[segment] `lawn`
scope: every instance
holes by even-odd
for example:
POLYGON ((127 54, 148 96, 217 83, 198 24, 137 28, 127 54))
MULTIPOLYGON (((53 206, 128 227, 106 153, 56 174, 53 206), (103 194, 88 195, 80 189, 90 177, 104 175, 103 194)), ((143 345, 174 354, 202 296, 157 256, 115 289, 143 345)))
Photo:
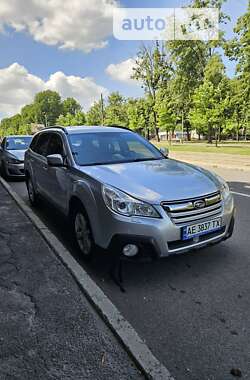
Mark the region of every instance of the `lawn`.
POLYGON ((156 141, 152 141, 153 145, 154 143, 158 148, 164 147, 168 148, 171 152, 189 152, 214 153, 218 153, 242 155, 246 155, 250 156, 250 142, 239 142, 241 143, 234 142, 220 143, 216 148, 215 143, 211 144, 195 142, 186 143, 180 144, 182 143, 173 143, 170 145, 166 141, 158 143, 156 141))

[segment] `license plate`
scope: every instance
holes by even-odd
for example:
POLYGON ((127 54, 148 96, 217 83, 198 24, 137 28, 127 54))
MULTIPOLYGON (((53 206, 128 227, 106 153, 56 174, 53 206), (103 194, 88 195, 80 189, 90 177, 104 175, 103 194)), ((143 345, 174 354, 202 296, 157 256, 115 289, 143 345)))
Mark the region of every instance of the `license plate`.
POLYGON ((215 231, 221 229, 222 225, 222 221, 221 217, 216 219, 212 220, 187 226, 183 227, 182 230, 182 240, 186 240, 215 231))

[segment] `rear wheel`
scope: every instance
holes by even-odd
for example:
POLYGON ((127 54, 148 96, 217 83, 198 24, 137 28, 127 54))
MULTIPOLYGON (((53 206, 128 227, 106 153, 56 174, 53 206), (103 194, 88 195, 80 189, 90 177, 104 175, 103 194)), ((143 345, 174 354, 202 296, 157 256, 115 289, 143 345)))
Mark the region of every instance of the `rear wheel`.
POLYGON ((30 177, 28 177, 26 181, 27 190, 28 192, 29 200, 32 206, 33 207, 37 206, 39 202, 37 193, 35 191, 33 183, 30 177))
POLYGON ((72 222, 73 232, 76 244, 79 251, 82 257, 86 260, 90 260, 93 255, 93 253, 95 248, 95 244, 93 238, 91 229, 88 218, 85 211, 82 207, 76 207, 73 213, 72 218, 72 222))

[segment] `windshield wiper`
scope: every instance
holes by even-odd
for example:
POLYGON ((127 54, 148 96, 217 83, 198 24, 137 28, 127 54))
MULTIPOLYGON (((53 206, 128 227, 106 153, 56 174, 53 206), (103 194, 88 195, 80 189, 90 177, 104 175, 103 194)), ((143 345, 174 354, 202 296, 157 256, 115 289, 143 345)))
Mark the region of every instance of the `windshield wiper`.
POLYGON ((115 161, 103 162, 85 163, 87 164, 82 163, 78 163, 79 166, 90 166, 107 165, 112 165, 117 164, 130 163, 139 162, 148 161, 152 161, 165 159, 165 157, 160 157, 158 158, 140 158, 132 160, 125 160, 115 161))
POLYGON ((149 161, 153 161, 165 159, 165 157, 161 157, 155 158, 157 157, 154 157, 150 158, 138 158, 127 162, 138 162, 149 161))

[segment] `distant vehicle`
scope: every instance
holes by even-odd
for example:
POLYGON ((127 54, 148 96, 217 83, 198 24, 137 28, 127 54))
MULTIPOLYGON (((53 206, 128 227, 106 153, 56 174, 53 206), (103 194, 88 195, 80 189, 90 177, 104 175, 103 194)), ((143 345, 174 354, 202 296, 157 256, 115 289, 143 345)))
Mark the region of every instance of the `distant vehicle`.
POLYGON ((5 178, 16 177, 24 177, 24 155, 32 139, 32 136, 6 136, 2 141, 0 148, 0 169, 1 173, 5 178))
POLYGON ((45 129, 35 135, 29 148, 25 154, 25 165, 26 183, 31 204, 36 205, 40 197, 46 198, 64 214, 69 217, 79 250, 86 259, 92 255, 95 245, 128 257, 144 256, 146 252, 157 258, 180 253, 207 246, 224 240, 232 236, 234 225, 234 202, 227 183, 221 178, 202 168, 170 159, 146 140, 134 132, 118 127, 55 127, 45 129))

